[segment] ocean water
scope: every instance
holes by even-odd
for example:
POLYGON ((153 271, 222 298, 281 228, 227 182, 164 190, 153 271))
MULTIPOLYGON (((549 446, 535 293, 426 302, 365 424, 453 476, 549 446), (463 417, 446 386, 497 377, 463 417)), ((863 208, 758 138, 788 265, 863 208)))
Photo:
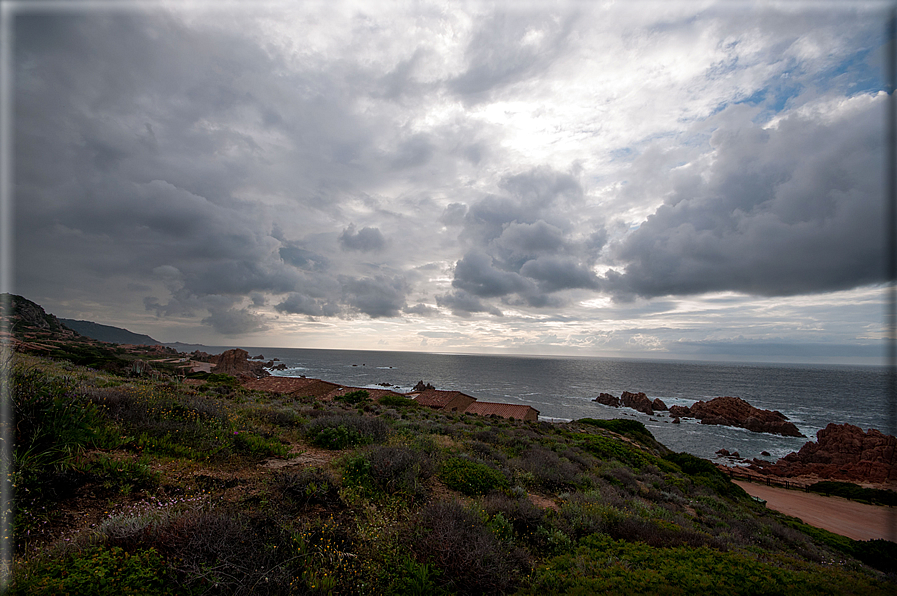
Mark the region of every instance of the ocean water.
POLYGON ((705 363, 625 359, 432 354, 426 353, 268 348, 250 348, 251 357, 262 353, 266 360, 277 358, 288 367, 273 374, 284 376, 306 376, 358 387, 378 387, 385 382, 398 392, 408 391, 419 381, 430 382, 439 389, 462 391, 481 400, 529 405, 540 411, 540 419, 563 421, 585 418, 629 418, 643 422, 659 441, 677 451, 682 451, 713 460, 720 448, 739 452, 741 457, 774 460, 800 448, 830 422, 854 424, 866 430, 872 427, 886 432, 886 368, 830 365, 790 365, 705 363), (651 417, 627 408, 606 407, 592 401, 601 391, 619 396, 623 391, 644 392, 652 399, 660 398, 668 405, 685 405, 719 396, 738 396, 756 407, 783 412, 807 438, 790 438, 722 426, 702 425, 691 419, 674 425, 667 414, 660 412, 651 417))

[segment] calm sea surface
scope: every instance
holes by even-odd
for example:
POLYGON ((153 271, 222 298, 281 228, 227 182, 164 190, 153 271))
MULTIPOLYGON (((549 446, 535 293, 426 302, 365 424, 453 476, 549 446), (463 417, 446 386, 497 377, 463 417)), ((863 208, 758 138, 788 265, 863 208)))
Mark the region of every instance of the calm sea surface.
POLYGON ((720 447, 739 452, 742 457, 775 459, 799 448, 830 422, 855 424, 865 430, 874 428, 886 431, 886 369, 876 366, 732 364, 586 358, 424 354, 418 353, 266 348, 251 348, 250 355, 264 354, 265 359, 279 358, 288 368, 275 374, 287 376, 307 376, 359 387, 376 387, 383 382, 392 385, 395 391, 409 391, 420 379, 441 389, 462 391, 481 400, 530 405, 540 411, 540 419, 571 420, 585 417, 602 418, 630 418, 642 421, 659 440, 672 449, 712 459, 720 447), (788 438, 727 427, 701 425, 688 419, 675 426, 664 412, 650 417, 626 408, 613 408, 591 402, 601 391, 619 396, 623 391, 644 392, 652 399, 658 397, 668 405, 685 405, 719 396, 738 396, 756 407, 783 412, 808 438, 788 438), (765 458, 760 453, 765 450, 772 454, 765 458))

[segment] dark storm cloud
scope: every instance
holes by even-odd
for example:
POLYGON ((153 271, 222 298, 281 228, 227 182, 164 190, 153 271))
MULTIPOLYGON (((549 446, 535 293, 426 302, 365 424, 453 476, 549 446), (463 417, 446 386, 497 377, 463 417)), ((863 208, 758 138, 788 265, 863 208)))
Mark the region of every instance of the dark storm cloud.
POLYGON ((437 315, 439 311, 438 310, 424 304, 418 304, 413 306, 407 306, 403 309, 403 313, 416 315, 424 317, 432 317, 437 315))
POLYGON ((321 316, 330 317, 339 315, 341 311, 340 307, 332 301, 320 298, 316 298, 299 292, 292 292, 284 300, 275 306, 276 310, 283 313, 309 315, 307 316, 317 317, 321 316))
POLYGON ((284 262, 298 268, 314 271, 322 271, 327 269, 329 264, 327 258, 321 255, 297 246, 288 243, 277 250, 279 255, 284 262))
POLYGON ((560 305, 565 301, 551 294, 572 289, 598 289, 598 277, 590 270, 606 240, 606 232, 601 226, 585 240, 573 240, 571 233, 580 223, 576 208, 584 198, 582 187, 572 175, 545 168, 537 168, 517 175, 505 177, 500 184, 502 195, 488 195, 467 208, 459 204, 451 204, 442 217, 444 221, 458 221, 464 225, 460 237, 475 247, 456 263, 452 286, 465 292, 464 296, 444 297, 442 302, 462 305, 452 310, 459 312, 487 312, 483 305, 473 304, 472 311, 463 307, 468 297, 487 298, 501 298, 509 303, 541 308, 560 305))
POLYGON ((343 296, 346 303, 352 308, 374 318, 399 316, 406 303, 408 288, 404 279, 397 277, 376 276, 372 278, 351 278, 345 277, 340 279, 343 287, 343 296))
POLYGON ((585 289, 598 289, 600 283, 596 273, 571 257, 553 256, 543 256, 526 262, 521 268, 520 273, 524 276, 534 280, 538 283, 541 291, 547 293, 568 289, 580 288, 585 289))
MULTIPOLYGON (((372 167, 390 158, 368 150, 373 130, 357 118, 345 93, 338 89, 340 72, 289 71, 275 54, 264 51, 249 38, 220 28, 189 28, 163 13, 105 13, 21 16, 16 19, 16 170, 18 287, 78 286, 130 277, 125 287, 140 290, 144 308, 162 317, 192 317, 210 313, 201 322, 229 335, 262 329, 259 316, 239 306, 247 297, 256 305, 265 304, 264 294, 280 295, 277 310, 329 317, 352 312, 393 317, 404 305, 405 288, 378 279, 341 282, 336 277, 347 268, 325 244, 310 249, 302 239, 319 212, 323 221, 343 208, 333 197, 371 176, 372 167), (246 187, 256 193, 287 197, 302 215, 298 236, 289 218, 271 217, 266 207, 235 194, 246 187), (272 134, 277 140, 277 155, 262 146, 272 134)), ((349 251, 376 252, 388 246, 378 227, 348 227, 338 245, 349 251)), ((426 137, 399 138, 394 165, 413 169, 433 152, 426 137)))
MULTIPOLYGON (((604 283, 619 297, 678 295, 730 290, 771 297, 841 290, 883 281, 882 123, 882 95, 876 100, 848 107, 832 114, 792 115, 780 121, 775 128, 762 129, 755 125, 728 126, 726 113, 720 114, 720 127, 711 135, 717 158, 705 172, 682 172, 670 174, 670 194, 662 206, 616 248, 616 258, 627 265, 622 273, 610 271, 604 283)), ((646 180, 645 186, 654 188, 656 180, 646 180)))
POLYGON ((478 297, 497 297, 515 293, 523 293, 532 289, 531 283, 517 273, 499 270, 493 266, 492 258, 487 254, 480 252, 471 252, 458 261, 456 265, 452 285, 478 297))
POLYGON ((354 224, 350 224, 343 232, 339 238, 340 245, 346 250, 365 252, 381 251, 386 245, 386 239, 378 228, 370 227, 365 227, 357 231, 354 224))
POLYGON ((211 326, 219 333, 228 336, 238 336, 243 334, 265 330, 267 327, 264 323, 263 318, 247 309, 221 309, 213 307, 209 309, 211 314, 202 320, 202 324, 211 326))
POLYGON ((475 296, 470 294, 463 290, 457 290, 444 294, 435 296, 436 301, 438 306, 450 309, 454 315, 466 318, 471 316, 473 313, 484 312, 497 316, 502 316, 502 312, 497 308, 487 303, 485 303, 475 296))

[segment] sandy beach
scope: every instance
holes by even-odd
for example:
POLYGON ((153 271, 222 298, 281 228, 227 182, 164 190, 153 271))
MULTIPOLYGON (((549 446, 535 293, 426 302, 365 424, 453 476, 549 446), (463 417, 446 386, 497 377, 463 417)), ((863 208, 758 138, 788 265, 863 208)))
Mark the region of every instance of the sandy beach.
POLYGON ((805 523, 857 540, 884 539, 897 542, 897 508, 891 507, 868 505, 837 497, 827 497, 818 494, 767 486, 750 482, 733 480, 751 495, 766 500, 769 508, 800 519, 805 523))

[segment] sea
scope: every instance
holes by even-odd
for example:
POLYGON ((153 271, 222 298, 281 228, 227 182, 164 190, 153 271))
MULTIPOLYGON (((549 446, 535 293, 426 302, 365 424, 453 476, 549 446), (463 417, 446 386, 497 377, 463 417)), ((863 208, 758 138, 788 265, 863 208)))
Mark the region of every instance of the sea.
POLYGON ((633 359, 444 354, 404 352, 269 348, 249 348, 250 356, 263 355, 265 360, 279 359, 287 369, 271 372, 280 376, 308 376, 355 387, 381 388, 387 386, 398 392, 408 392, 420 380, 439 389, 460 391, 484 401, 529 405, 539 411, 541 421, 563 422, 584 418, 610 419, 621 418, 641 421, 661 443, 674 450, 721 462, 733 463, 716 454, 721 449, 739 453, 741 458, 775 460, 799 449, 829 423, 849 423, 866 430, 873 428, 888 432, 887 368, 879 366, 731 363, 633 359), (650 399, 659 398, 668 405, 689 405, 719 396, 738 396, 757 408, 781 411, 806 437, 785 437, 727 426, 705 425, 686 418, 676 425, 665 411, 649 416, 627 408, 604 406, 593 401, 601 391, 618 396, 624 391, 645 392, 650 399))

